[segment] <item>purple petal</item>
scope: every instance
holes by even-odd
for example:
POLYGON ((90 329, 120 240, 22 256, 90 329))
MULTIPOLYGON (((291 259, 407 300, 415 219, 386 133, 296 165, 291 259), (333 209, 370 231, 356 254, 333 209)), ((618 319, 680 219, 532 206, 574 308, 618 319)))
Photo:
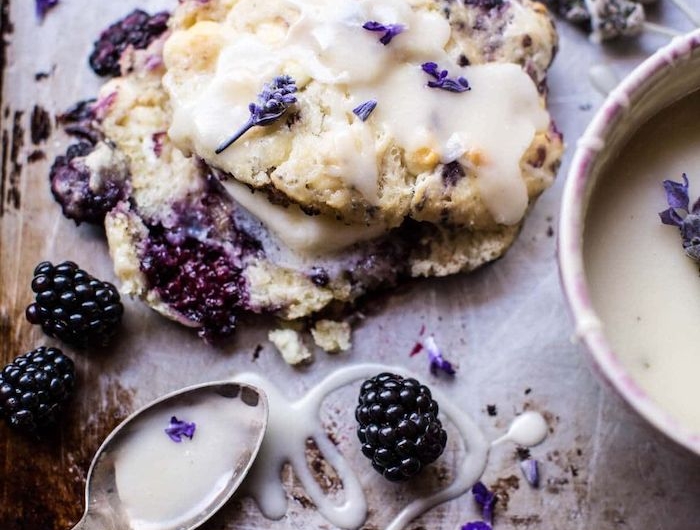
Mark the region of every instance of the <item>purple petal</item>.
POLYGON ((367 120, 371 113, 373 112, 377 105, 377 100, 369 100, 355 107, 352 112, 362 120, 363 122, 367 120))
POLYGON ((386 25, 376 21, 367 21, 362 27, 367 30, 376 32, 383 31, 384 33, 379 40, 385 46, 389 44, 393 38, 401 33, 406 29, 402 24, 388 24, 386 25))
POLYGON ((172 416, 168 427, 164 431, 174 442, 179 443, 181 442, 183 436, 192 440, 196 427, 195 423, 193 423, 178 420, 175 416, 172 416))
POLYGON ((491 525, 485 522, 481 521, 471 522, 467 523, 461 527, 461 530, 492 530, 491 525))
POLYGON ((666 180, 662 182, 665 190, 668 204, 671 208, 679 208, 687 211, 689 207, 689 194, 688 192, 689 184, 687 176, 684 172, 682 176, 684 182, 682 183, 666 180))
POLYGON ((677 213, 675 209, 670 208, 659 213, 660 218, 662 223, 668 225, 676 226, 680 228, 683 224, 683 218, 677 213))
POLYGON ((422 70, 426 73, 436 78, 437 79, 439 78, 438 67, 437 63, 431 62, 426 62, 421 65, 422 70))
POLYGON ((59 0, 36 0, 36 14, 39 19, 43 20, 49 10, 58 4, 59 0))
POLYGON ((384 25, 376 21, 369 21, 362 25, 363 29, 365 29, 371 31, 386 31, 387 27, 384 25))
POLYGON ((435 341, 433 336, 431 335, 425 339, 425 347, 428 353, 430 361, 430 369, 431 373, 436 374, 439 369, 449 375, 455 375, 456 372, 451 363, 444 358, 435 341))
POLYGON ((435 79, 428 81, 427 86, 431 88, 437 88, 452 92, 459 93, 471 90, 467 79, 461 76, 455 79, 451 79, 447 76, 449 75, 447 70, 439 71, 438 65, 433 62, 427 62, 420 65, 423 71, 435 79))
POLYGON ((497 501, 496 495, 492 492, 481 482, 477 482, 472 489, 472 493, 476 502, 482 509, 482 518, 491 525, 493 521, 493 510, 497 501))
POLYGON ((527 481, 532 487, 537 488, 539 485, 540 478, 539 475, 539 468, 538 461, 534 459, 527 459, 520 462, 520 466, 524 476, 527 481))

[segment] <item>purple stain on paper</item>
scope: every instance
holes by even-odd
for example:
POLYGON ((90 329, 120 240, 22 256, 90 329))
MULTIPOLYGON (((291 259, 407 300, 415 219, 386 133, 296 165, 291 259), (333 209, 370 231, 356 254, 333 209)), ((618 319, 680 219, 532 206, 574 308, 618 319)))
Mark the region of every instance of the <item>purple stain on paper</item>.
POLYGON ((164 430, 171 440, 177 443, 181 442, 183 436, 192 440, 196 427, 195 423, 191 422, 181 421, 176 418, 176 416, 172 416, 168 427, 164 430))

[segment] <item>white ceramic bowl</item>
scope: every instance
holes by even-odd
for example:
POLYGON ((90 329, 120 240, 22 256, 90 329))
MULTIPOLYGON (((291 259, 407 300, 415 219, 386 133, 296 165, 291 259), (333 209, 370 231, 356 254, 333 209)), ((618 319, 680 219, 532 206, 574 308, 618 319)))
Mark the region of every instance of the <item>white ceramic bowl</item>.
POLYGON ((617 87, 612 91, 578 143, 565 186, 560 215, 558 257, 562 284, 575 323, 577 337, 584 343, 595 370, 642 416, 659 430, 683 446, 700 455, 700 436, 678 422, 646 394, 629 374, 610 345, 591 302, 589 287, 584 268, 583 245, 584 223, 591 195, 606 165, 640 126, 669 105, 700 88, 700 30, 676 39, 658 51, 638 67, 617 87))

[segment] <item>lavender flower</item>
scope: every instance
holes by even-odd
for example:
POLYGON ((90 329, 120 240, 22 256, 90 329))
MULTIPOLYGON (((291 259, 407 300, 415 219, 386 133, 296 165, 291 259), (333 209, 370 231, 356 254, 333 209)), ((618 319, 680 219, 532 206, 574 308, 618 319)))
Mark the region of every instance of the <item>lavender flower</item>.
POLYGON ((43 20, 49 10, 58 4, 59 0, 36 0, 36 16, 41 20, 43 20))
POLYGON ((175 416, 172 416, 168 427, 164 431, 174 442, 179 443, 182 441, 182 435, 192 440, 195 430, 196 424, 178 420, 175 416))
POLYGON ((659 213, 661 223, 678 227, 681 233, 683 247, 687 255, 696 261, 700 261, 700 198, 690 208, 689 183, 686 173, 682 174, 683 182, 675 182, 667 179, 663 183, 669 208, 659 213))
POLYGON ((455 79, 449 79, 447 70, 439 70, 437 64, 433 62, 427 62, 420 65, 423 71, 435 79, 434 81, 429 81, 426 86, 433 88, 437 88, 452 92, 459 93, 471 90, 467 79, 461 76, 455 79))
POLYGON ((433 375, 436 375, 438 370, 440 370, 450 375, 454 375, 456 372, 451 363, 444 358, 440 350, 435 342, 434 337, 431 335, 426 338, 424 344, 429 356, 430 362, 430 370, 433 375))
POLYGON ((495 493, 490 491, 482 482, 477 482, 472 489, 472 493, 476 502, 482 509, 482 517, 487 523, 492 524, 493 522, 493 511, 498 498, 495 493))
POLYGON ((469 522, 462 526, 460 530, 492 530, 491 525, 485 522, 481 521, 477 521, 473 522, 469 522))
POLYGON ((368 31, 379 32, 385 32, 379 40, 385 46, 389 44, 393 38, 401 33, 406 29, 402 24, 389 24, 385 25, 375 21, 367 21, 362 27, 368 31))
POLYGON ((525 478, 530 485, 535 488, 539 487, 540 478, 539 475, 539 465, 538 461, 534 459, 528 458, 528 459, 521 461, 520 464, 521 469, 525 478))
POLYGON ((249 104, 250 117, 246 123, 230 138, 219 145, 215 151, 216 154, 220 154, 250 129, 255 126, 265 126, 273 123, 285 113, 290 106, 294 104, 297 100, 293 94, 298 90, 294 79, 286 75, 275 77, 271 83, 263 85, 263 89, 258 95, 258 102, 249 104))
POLYGON ((367 120, 371 113, 373 112, 377 105, 377 100, 369 100, 354 108, 352 112, 362 120, 363 122, 367 120))

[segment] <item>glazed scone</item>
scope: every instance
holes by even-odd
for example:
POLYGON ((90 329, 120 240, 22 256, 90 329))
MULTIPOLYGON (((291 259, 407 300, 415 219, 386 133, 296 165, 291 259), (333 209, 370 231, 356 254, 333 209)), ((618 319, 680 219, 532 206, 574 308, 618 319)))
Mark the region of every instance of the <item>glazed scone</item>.
POLYGON ((543 7, 528 0, 461 2, 430 0, 272 0, 263 4, 246 0, 183 0, 174 11, 169 30, 144 50, 126 49, 121 61, 121 75, 103 85, 90 122, 94 134, 128 161, 127 196, 105 214, 105 229, 122 292, 140 297, 162 314, 195 328, 207 341, 231 335, 241 313, 271 314, 288 321, 312 317, 317 345, 330 351, 349 348, 349 326, 333 321, 342 309, 370 291, 388 288, 409 277, 446 275, 472 270, 501 256, 513 242, 534 199, 554 180, 563 144, 544 107, 546 70, 556 49, 556 33, 543 7), (252 129, 219 156, 213 150, 238 127, 263 84, 282 73, 294 77, 297 101, 277 123, 252 129), (415 84, 410 92, 401 92, 419 112, 414 116, 404 107, 378 98, 376 108, 365 122, 352 113, 353 105, 366 98, 381 71, 390 78, 394 62, 399 65, 394 73, 415 84), (432 61, 449 70, 449 78, 465 76, 472 89, 458 93, 426 86, 431 79, 421 64, 432 61), (347 82, 329 81, 308 65, 325 59, 317 54, 324 43, 334 68, 348 69, 347 82), (382 35, 361 28, 370 16, 405 28, 386 45, 377 41, 382 35), (251 53, 262 46, 279 46, 272 56, 251 53), (382 60, 358 65, 356 56, 367 57, 370 51, 382 60), (303 21, 304 42, 288 42, 303 21), (212 96, 208 104, 197 94, 212 96), (504 179, 493 173, 504 168, 504 179), (446 119, 443 104, 453 115, 446 119), (290 55, 283 50, 302 47, 290 55), (336 33, 350 40, 335 40, 336 33))

